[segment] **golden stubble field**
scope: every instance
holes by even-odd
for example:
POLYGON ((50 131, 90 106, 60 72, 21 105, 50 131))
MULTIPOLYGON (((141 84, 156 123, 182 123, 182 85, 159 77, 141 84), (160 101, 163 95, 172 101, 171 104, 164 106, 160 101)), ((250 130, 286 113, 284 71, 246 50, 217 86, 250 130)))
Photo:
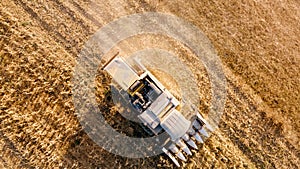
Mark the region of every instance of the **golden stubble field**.
MULTIPOLYGON (((162 0, 144 1, 93 1, 85 0, 80 2, 56 0, 51 1, 43 0, 2 0, 0 4, 0 130, 0 168, 150 168, 175 167, 165 155, 143 159, 129 159, 111 154, 95 144, 82 129, 75 115, 72 101, 71 84, 76 58, 87 39, 104 25, 122 16, 149 11, 173 14, 194 24, 208 36, 222 61, 227 83, 227 100, 219 128, 199 149, 183 166, 189 168, 300 168, 300 115, 300 2, 296 0, 250 1, 211 1, 207 0, 186 2, 181 0, 172 2, 162 0)), ((112 50, 123 49, 122 54, 128 55, 136 50, 148 47, 159 47, 174 52, 189 66, 195 75, 199 89, 198 94, 202 99, 199 109, 206 115, 210 106, 209 81, 203 65, 195 64, 193 53, 176 41, 163 37, 146 35, 131 38, 112 50)), ((100 75, 96 78, 100 82, 98 87, 100 104, 107 110, 107 114, 114 117, 110 124, 128 131, 132 135, 138 134, 130 123, 123 126, 115 122, 122 118, 111 106, 107 96, 100 94, 106 91, 107 77, 100 75)))

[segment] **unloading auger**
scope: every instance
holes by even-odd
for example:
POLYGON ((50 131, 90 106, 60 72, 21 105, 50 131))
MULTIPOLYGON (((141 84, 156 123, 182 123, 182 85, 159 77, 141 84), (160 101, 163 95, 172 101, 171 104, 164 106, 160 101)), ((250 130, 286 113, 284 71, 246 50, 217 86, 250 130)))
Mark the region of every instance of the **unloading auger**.
POLYGON ((128 64, 124 58, 117 54, 109 60, 102 68, 104 70, 108 72, 121 88, 124 92, 125 90, 129 97, 128 101, 138 112, 138 117, 146 129, 147 132, 153 135, 157 135, 165 131, 169 137, 169 141, 162 146, 162 150, 178 167, 180 166, 178 159, 185 161, 187 160, 186 155, 192 155, 190 148, 198 150, 196 142, 203 143, 205 138, 209 137, 209 131, 213 131, 211 127, 199 112, 195 110, 196 114, 192 120, 187 120, 179 110, 180 102, 159 82, 157 78, 140 63, 136 61, 134 65, 128 64))

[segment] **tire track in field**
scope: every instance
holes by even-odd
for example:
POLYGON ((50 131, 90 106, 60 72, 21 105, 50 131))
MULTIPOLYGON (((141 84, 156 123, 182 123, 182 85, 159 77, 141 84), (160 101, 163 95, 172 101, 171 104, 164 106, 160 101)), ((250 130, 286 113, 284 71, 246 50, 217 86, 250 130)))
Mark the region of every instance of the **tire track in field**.
POLYGON ((62 4, 62 3, 57 0, 53 0, 53 2, 55 2, 57 8, 61 10, 63 14, 64 13, 68 14, 71 18, 71 20, 79 25, 85 29, 83 30, 87 30, 86 31, 82 31, 82 32, 86 37, 90 35, 92 31, 91 31, 89 26, 85 25, 83 20, 81 18, 77 18, 73 17, 76 16, 75 12, 71 10, 67 7, 62 4))
MULTIPOLYGON (((7 148, 11 150, 11 151, 8 152, 10 154, 14 154, 10 156, 12 157, 16 157, 22 161, 20 162, 23 166, 22 167, 24 166, 28 168, 35 168, 31 165, 30 165, 29 161, 23 157, 22 156, 20 151, 16 148, 14 144, 9 138, 4 135, 2 131, 0 131, 0 138, 3 139, 5 143, 2 149, 7 148)), ((5 167, 5 163, 7 165, 5 161, 1 158, 1 161, 2 159, 4 163, 3 163, 5 167)), ((3 150, 2 154, 5 154, 5 150, 4 152, 3 150)), ((22 166, 17 166, 20 167, 22 166)), ((7 153, 7 149, 6 151, 7 153)))
POLYGON ((58 11, 60 15, 55 14, 54 18, 49 18, 44 19, 43 17, 48 16, 44 14, 39 14, 43 11, 35 11, 35 9, 39 9, 43 8, 44 10, 48 11, 53 14, 53 10, 50 10, 46 7, 44 7, 44 4, 40 4, 34 3, 28 6, 24 1, 20 0, 13 0, 21 5, 24 10, 31 15, 33 19, 37 20, 40 25, 51 35, 57 40, 59 40, 64 48, 70 53, 74 56, 77 57, 81 49, 81 43, 87 39, 93 32, 92 28, 85 24, 81 17, 76 16, 76 13, 67 7, 57 0, 49 2, 50 7, 54 7, 53 9, 58 11), (78 35, 79 33, 80 31, 80 35, 78 35), (62 30, 59 29, 62 28, 62 30), (37 5, 42 5, 40 6, 37 5))
POLYGON ((86 12, 77 2, 73 1, 71 1, 71 4, 75 6, 77 8, 78 12, 80 12, 85 18, 89 20, 93 23, 98 27, 99 27, 99 28, 103 26, 100 22, 91 15, 86 12))
MULTIPOLYGON (((55 39, 56 40, 60 41, 68 52, 72 54, 74 56, 76 56, 80 51, 78 44, 74 43, 72 39, 67 39, 68 36, 64 36, 61 32, 57 31, 56 30, 54 26, 52 26, 40 17, 38 13, 33 10, 33 8, 28 5, 21 0, 13 0, 18 4, 38 22, 42 28, 46 30, 50 35, 54 35, 55 39), (72 46, 76 48, 74 50, 70 49, 72 46)), ((52 1, 56 4, 55 7, 61 11, 69 16, 73 22, 80 26, 84 28, 82 32, 84 34, 83 37, 87 37, 92 34, 91 30, 90 29, 87 25, 85 25, 83 20, 73 17, 77 14, 74 13, 77 12, 81 13, 84 17, 86 19, 90 20, 94 25, 98 27, 102 27, 103 25, 96 19, 91 15, 86 12, 79 4, 73 1, 71 1, 72 5, 73 5, 79 10, 77 11, 73 11, 67 7, 57 0, 52 1)), ((135 2, 134 5, 137 6, 140 4, 139 8, 143 9, 143 11, 148 11, 149 9, 154 12, 154 8, 145 1, 140 1, 142 2, 135 2)), ((94 5, 98 5, 92 2, 90 2, 94 5)))
POLYGON ((127 1, 127 3, 129 6, 130 7, 135 9, 137 13, 138 12, 154 12, 157 10, 149 4, 149 3, 144 0, 140 0, 136 1, 137 0, 132 1, 128 0, 130 1, 127 1))
MULTIPOLYGON (((279 154, 286 154, 288 157, 290 153, 295 154, 291 149, 287 155, 284 151, 284 148, 277 143, 272 141, 276 138, 272 137, 272 136, 277 135, 273 133, 274 128, 268 128, 268 125, 274 126, 274 121, 270 118, 264 118, 264 120, 260 120, 254 117, 262 117, 257 110, 256 106, 252 105, 255 108, 251 108, 248 104, 250 103, 246 101, 238 101, 239 97, 239 94, 243 94, 240 91, 236 92, 235 90, 234 94, 238 97, 233 97, 229 94, 228 97, 232 102, 233 106, 239 111, 244 110, 247 112, 243 113, 237 113, 238 116, 234 118, 230 118, 230 123, 223 122, 222 126, 230 126, 232 123, 235 133, 225 130, 227 131, 227 134, 234 143, 237 143, 238 146, 251 161, 260 168, 266 168, 264 162, 268 161, 275 169, 277 165, 273 164, 276 159, 272 159, 270 155, 275 155, 278 151, 283 151, 279 154), (247 134, 244 130, 238 128, 238 124, 242 124, 250 119, 259 123, 256 124, 250 123, 254 129, 250 132, 248 141, 248 145, 245 145, 242 140, 247 134), (262 150, 259 150, 256 143, 249 140, 254 138, 261 146, 262 150), (250 107, 250 111, 242 108, 241 103, 248 105, 247 108, 250 107), (267 137, 263 137, 258 133, 263 133, 264 135, 271 136, 272 138, 271 139, 267 137), (269 150, 269 145, 273 148, 277 148, 277 150, 269 150), (238 119, 241 121, 238 123, 234 123, 238 119), (235 136, 237 132, 240 137, 235 136), (262 158, 259 158, 258 154, 262 156, 262 158), (249 114, 254 114, 250 117, 249 114), (250 149, 254 151, 255 152, 251 152, 250 149), (253 158, 253 153, 255 155, 253 158), (267 156, 266 154, 271 154, 267 156), (256 135, 252 135, 255 133, 256 135)), ((290 162, 293 167, 297 168, 297 163, 290 162)))
MULTIPOLYGON (((57 41, 61 43, 63 45, 67 52, 68 52, 74 56, 77 56, 78 51, 72 48, 68 47, 65 47, 67 46, 63 44, 69 44, 70 42, 65 38, 64 37, 61 33, 57 31, 51 26, 39 17, 37 13, 31 8, 22 1, 20 0, 12 0, 16 3, 14 4, 21 6, 33 19, 37 21, 42 28, 50 34, 48 35, 53 35, 50 37, 54 37, 55 41, 57 41)), ((71 43, 71 45, 75 45, 73 44, 71 43)))
MULTIPOLYGON (((233 131, 227 130, 223 130, 220 132, 224 132, 234 144, 238 146, 238 148, 242 151, 244 155, 246 155, 257 168, 266 168, 266 161, 270 161, 272 166, 275 168, 275 166, 274 162, 270 160, 267 156, 263 155, 263 157, 258 156, 263 154, 265 153, 261 150, 252 150, 254 149, 252 148, 257 146, 257 144, 253 142, 248 140, 250 142, 247 144, 241 139, 247 136, 247 133, 240 129, 239 128, 237 124, 238 123, 240 123, 239 121, 231 119, 230 120, 230 124, 227 120, 227 122, 223 121, 220 123, 220 127, 229 128, 227 129, 232 128, 233 131), (233 121, 237 121, 238 122, 236 123, 233 121)), ((235 109, 238 110, 233 112, 236 112, 241 111, 240 107, 237 107, 237 106, 234 102, 230 102, 235 106, 235 109)), ((229 99, 234 100, 231 96, 228 96, 229 99)), ((230 108, 232 109, 230 110, 234 110, 234 108, 230 108)), ((246 137, 249 138, 254 138, 252 137, 246 137)))
MULTIPOLYGON (((235 101, 237 101, 230 96, 230 94, 227 94, 227 98, 229 101, 226 105, 231 107, 225 109, 226 111, 226 109, 230 111, 230 113, 224 113, 220 122, 219 125, 220 132, 223 133, 225 137, 228 137, 231 142, 238 147, 238 148, 251 162, 253 164, 258 168, 265 168, 266 166, 265 161, 266 161, 265 157, 262 158, 257 155, 265 153, 262 151, 258 151, 255 153, 253 153, 252 148, 250 145, 254 145, 255 147, 255 143, 251 142, 248 145, 241 139, 248 135, 244 131, 240 129, 239 130, 238 124, 243 124, 244 122, 242 118, 240 117, 232 117, 232 113, 238 112, 244 109, 240 107, 236 107, 235 101)), ((276 166, 275 165, 271 160, 271 164, 274 168, 276 166)), ((229 87, 232 87, 228 84, 228 90, 230 90, 229 87)), ((235 91, 233 94, 237 95, 236 94, 235 91)), ((238 99, 238 97, 235 98, 238 99)))
POLYGON ((47 22, 49 26, 51 26, 59 32, 68 42, 67 44, 64 44, 64 46, 75 48, 75 49, 78 55, 80 51, 82 46, 82 42, 84 42, 88 37, 88 36, 92 34, 93 30, 83 22, 83 20, 79 17, 71 10, 60 2, 56 0, 55 1, 51 1, 48 3, 30 3, 30 7, 34 10, 36 10, 36 12, 40 18, 41 18, 47 22), (47 14, 44 13, 44 10, 46 10, 47 14), (51 17, 48 16, 50 15, 51 17))
MULTIPOLYGON (((232 81, 227 78, 227 81, 230 86, 232 86, 234 92, 238 97, 236 98, 240 98, 248 105, 247 107, 253 112, 259 112, 258 108, 252 103, 251 102, 245 95, 232 81)), ((292 153, 299 159, 300 159, 300 154, 298 150, 289 142, 285 136, 280 133, 279 136, 283 138, 284 138, 284 142, 283 142, 285 145, 289 150, 292 153)), ((272 118, 273 117, 265 117, 266 121, 267 121, 271 124, 269 125, 276 124, 272 118)), ((263 128, 266 124, 265 123, 261 123, 261 124, 257 126, 263 126, 263 128)), ((265 128, 266 130, 268 126, 266 126, 265 128)), ((280 127, 277 129, 280 130, 280 127)), ((233 99, 232 97, 231 99, 233 99)), ((260 122, 259 120, 258 122, 260 122)))
MULTIPOLYGON (((234 145, 238 145, 237 146, 241 151, 256 167, 257 168, 264 168, 265 166, 264 162, 263 161, 260 157, 255 154, 254 157, 250 149, 247 145, 244 144, 242 140, 240 140, 239 136, 237 136, 236 132, 232 132, 229 130, 223 130, 220 132, 225 133, 225 134, 231 141, 234 145)), ((230 128, 228 124, 228 123, 224 122, 226 121, 221 120, 219 126, 223 128, 229 129, 230 128)))

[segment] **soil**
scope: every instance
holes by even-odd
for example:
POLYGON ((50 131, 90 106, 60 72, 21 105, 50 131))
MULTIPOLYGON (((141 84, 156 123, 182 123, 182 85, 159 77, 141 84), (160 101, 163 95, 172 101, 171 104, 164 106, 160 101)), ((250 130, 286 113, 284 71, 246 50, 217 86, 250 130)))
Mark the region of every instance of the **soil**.
MULTIPOLYGON (((300 17, 300 4, 299 0, 247 1, 217 0, 219 1, 199 0, 186 2, 182 0, 175 1, 157 0, 123 1, 119 0, 97 1, 84 0, 79 2, 56 0, 2 0, 0 4, 0 162, 0 168, 174 168, 174 164, 164 155, 140 159, 131 159, 112 154, 101 148, 90 139, 82 128, 76 116, 72 99, 72 77, 78 55, 86 41, 102 26, 122 16, 149 11, 173 14, 197 26, 209 38, 222 62, 227 82, 227 99, 224 112, 219 127, 203 145, 199 145, 199 150, 193 152, 186 163, 181 164, 185 168, 300 168, 300 17)), ((121 54, 128 55, 139 49, 158 46, 176 54, 190 67, 196 78, 201 100, 199 110, 204 114, 208 113, 210 105, 210 82, 204 67, 195 58, 194 54, 184 46, 174 40, 158 36, 142 35, 128 39, 112 49, 112 53, 119 49, 121 54)), ((98 79, 99 103, 111 117, 110 124, 132 136, 144 135, 142 130, 131 123, 121 125, 116 122, 123 117, 113 107, 109 98, 108 86, 109 78, 99 75, 98 79)))

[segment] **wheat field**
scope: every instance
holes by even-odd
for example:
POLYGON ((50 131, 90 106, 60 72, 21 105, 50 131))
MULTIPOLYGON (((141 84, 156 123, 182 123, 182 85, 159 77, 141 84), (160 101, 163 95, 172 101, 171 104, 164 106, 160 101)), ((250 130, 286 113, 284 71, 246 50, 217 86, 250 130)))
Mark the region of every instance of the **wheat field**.
MULTIPOLYGON (((82 128, 76 116, 72 99, 72 79, 77 57, 86 41, 104 25, 122 16, 145 12, 161 12, 175 15, 197 26, 209 38, 222 62, 227 82, 227 98, 225 110, 218 128, 197 151, 193 150, 193 155, 187 162, 182 164, 184 168, 280 168, 295 169, 300 168, 300 21, 300 2, 296 0, 243 1, 223 0, 170 1, 162 0, 110 0, 106 1, 86 0, 79 1, 65 0, 2 0, 0 6, 0 168, 172 168, 176 166, 164 155, 140 159, 131 159, 112 154, 101 148, 90 139, 82 128)), ((131 38, 115 47, 112 52, 122 48, 121 54, 128 55, 136 50, 148 47, 161 47, 177 54, 194 71, 199 89, 198 94, 202 99, 199 109, 206 115, 210 106, 209 79, 203 66, 196 64, 192 53, 181 44, 170 38, 146 35, 131 38)), ((112 108, 108 97, 102 93, 107 91, 107 77, 99 74, 98 79, 99 104, 106 109, 110 123, 121 130, 126 130, 133 135, 143 131, 135 130, 135 126, 129 122, 124 125, 116 123, 122 118, 119 113, 112 108)))

